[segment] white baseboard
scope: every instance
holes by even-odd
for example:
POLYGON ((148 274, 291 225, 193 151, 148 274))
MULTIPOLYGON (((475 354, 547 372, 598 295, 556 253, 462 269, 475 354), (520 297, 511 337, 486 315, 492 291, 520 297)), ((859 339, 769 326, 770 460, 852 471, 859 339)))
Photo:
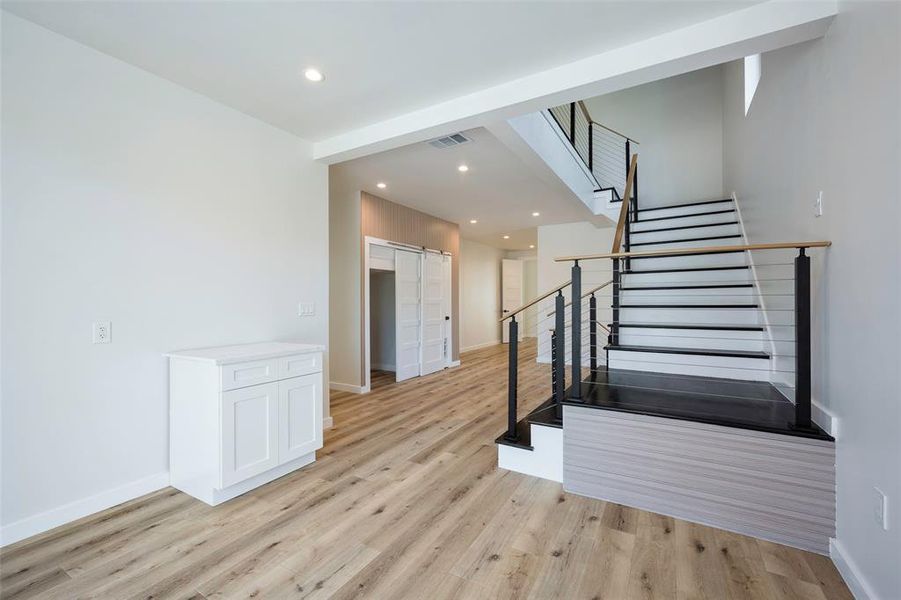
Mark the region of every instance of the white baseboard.
POLYGON ((169 471, 149 476, 49 510, 0 527, 0 545, 5 546, 101 511, 168 486, 170 482, 169 471))
POLYGON ((336 382, 329 382, 329 389, 331 390, 340 391, 352 393, 361 394, 368 392, 368 390, 365 386, 361 386, 336 382))
POLYGON ((854 562, 848 555, 841 543, 835 538, 830 538, 829 550, 831 559, 856 600, 877 600, 878 597, 860 573, 860 570, 854 562))
POLYGON ((839 421, 837 417, 828 409, 819 404, 816 399, 811 399, 811 417, 814 422, 834 438, 838 440, 839 421))
POLYGON ((330 417, 326 417, 323 421, 323 429, 328 429, 332 428, 334 424, 333 421, 333 417, 329 416, 330 417))
POLYGON ((459 360, 454 360, 456 361, 452 361, 448 364, 448 368, 453 368, 458 367, 461 365, 461 361, 459 360))
POLYGON ((498 340, 491 341, 478 344, 472 345, 460 349, 461 352, 466 352, 480 349, 500 344, 502 340, 498 339, 498 340))

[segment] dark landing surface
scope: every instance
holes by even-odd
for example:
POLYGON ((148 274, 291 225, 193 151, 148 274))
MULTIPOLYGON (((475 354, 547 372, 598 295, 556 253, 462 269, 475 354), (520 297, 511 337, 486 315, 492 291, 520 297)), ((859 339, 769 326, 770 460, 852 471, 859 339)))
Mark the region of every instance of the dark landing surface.
POLYGON ((535 424, 558 428, 562 428, 562 420, 556 417, 558 411, 552 399, 548 399, 535 409, 525 418, 520 420, 517 424, 517 440, 508 440, 505 433, 496 438, 495 443, 529 450, 533 450, 530 439, 531 429, 530 425, 535 424))
MULTIPOLYGON (((753 382, 716 378, 664 374, 613 369, 596 371, 581 383, 582 401, 566 400, 563 404, 632 413, 762 431, 792 436, 834 441, 832 437, 815 425, 813 430, 795 430, 791 425, 794 421, 794 406, 771 384, 764 382, 753 382)), ((567 390, 566 398, 570 398, 572 390, 567 390)))

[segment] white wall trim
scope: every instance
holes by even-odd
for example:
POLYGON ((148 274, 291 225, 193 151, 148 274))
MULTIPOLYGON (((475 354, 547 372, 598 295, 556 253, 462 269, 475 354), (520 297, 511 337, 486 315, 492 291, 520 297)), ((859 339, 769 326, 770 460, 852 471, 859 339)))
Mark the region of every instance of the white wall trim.
POLYGON ((329 382, 329 389, 332 390, 360 394, 369 393, 369 386, 361 386, 353 384, 349 384, 338 382, 329 382))
POLYGON ((329 429, 333 427, 334 425, 333 419, 331 416, 327 417, 323 420, 323 429, 329 429))
POLYGON ((866 581, 861 574, 860 570, 851 558, 847 553, 844 547, 837 538, 830 538, 829 548, 831 559, 856 600, 878 600, 878 596, 873 592, 872 588, 866 581))
POLYGON ((25 518, 3 526, 0 530, 0 545, 5 546, 93 514, 166 487, 170 484, 169 471, 164 471, 99 493, 25 518))
POLYGON ((461 353, 480 349, 495 345, 502 344, 500 337, 498 339, 465 347, 460 349, 461 353))
POLYGON ((447 368, 453 368, 461 366, 461 361, 459 360, 453 360, 448 364, 447 368))

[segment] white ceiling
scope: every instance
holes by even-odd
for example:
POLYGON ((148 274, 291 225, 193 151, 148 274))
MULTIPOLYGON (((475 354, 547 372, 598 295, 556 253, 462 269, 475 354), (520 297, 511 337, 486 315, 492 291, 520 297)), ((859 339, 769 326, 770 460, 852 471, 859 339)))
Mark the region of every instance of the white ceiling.
POLYGON ((331 166, 331 177, 341 189, 362 190, 446 220, 460 224, 462 237, 508 250, 528 250, 530 244, 537 244, 536 226, 588 220, 593 216, 577 198, 564 196, 533 173, 528 166, 487 130, 480 128, 462 132, 473 142, 438 150, 425 141, 331 166), (460 173, 457 168, 462 163, 470 167, 468 172, 460 173), (387 183, 387 189, 377 189, 377 182, 387 183), (478 224, 470 224, 470 219, 478 219, 478 224), (536 211, 540 213, 539 218, 531 215, 536 211))
POLYGON ((641 2, 534 3, 486 2, 95 2, 3 2, 4 9, 314 142, 526 75, 738 10, 756 1, 647 1, 641 2), (301 70, 312 64, 322 69, 327 79, 319 85, 304 81, 301 70))

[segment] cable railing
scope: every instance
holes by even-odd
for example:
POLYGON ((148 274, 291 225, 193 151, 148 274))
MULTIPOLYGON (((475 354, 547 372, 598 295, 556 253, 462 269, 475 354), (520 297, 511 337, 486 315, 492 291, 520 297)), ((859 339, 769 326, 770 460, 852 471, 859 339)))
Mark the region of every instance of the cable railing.
MULTIPOLYGON (((611 201, 619 201, 627 197, 625 189, 631 155, 638 153, 639 143, 630 137, 592 119, 585 102, 579 101, 549 108, 548 112, 595 180, 597 192, 605 191, 611 193, 611 201)), ((634 199, 637 208, 638 191, 637 177, 629 197, 634 199)))

